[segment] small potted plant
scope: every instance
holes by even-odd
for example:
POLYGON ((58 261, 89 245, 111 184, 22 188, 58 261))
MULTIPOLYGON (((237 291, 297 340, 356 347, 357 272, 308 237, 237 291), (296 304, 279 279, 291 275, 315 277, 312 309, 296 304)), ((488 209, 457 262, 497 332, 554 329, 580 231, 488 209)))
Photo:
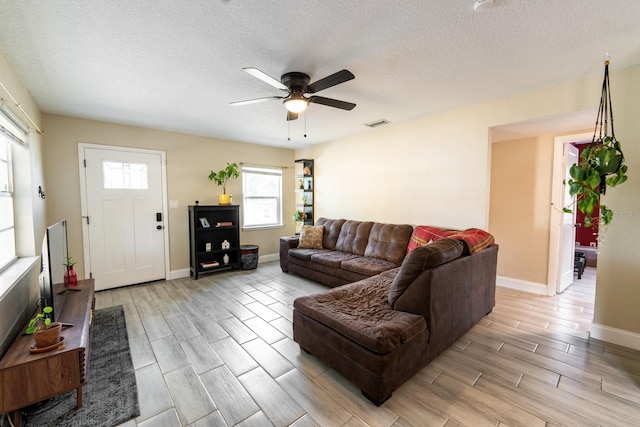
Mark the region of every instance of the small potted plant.
POLYGON ((218 195, 219 205, 230 205, 232 196, 226 193, 226 184, 229 179, 235 179, 239 177, 239 172, 237 163, 227 163, 226 167, 218 172, 211 171, 208 177, 211 181, 215 182, 217 185, 222 187, 223 193, 218 195))
POLYGON ((64 288, 72 288, 77 286, 77 275, 73 267, 76 263, 72 256, 70 252, 68 252, 65 258, 65 262, 63 264, 66 268, 64 275, 64 288))
POLYGON ((295 223, 296 227, 296 234, 300 234, 303 224, 304 226, 304 221, 306 217, 306 213, 304 211, 296 210, 293 215, 293 219, 295 223))
POLYGON ((51 316, 53 312, 53 308, 49 306, 45 306, 40 313, 39 313, 32 319, 30 321, 25 332, 27 334, 32 334, 37 348, 43 348, 51 346, 59 342, 62 323, 58 322, 52 322, 51 316))

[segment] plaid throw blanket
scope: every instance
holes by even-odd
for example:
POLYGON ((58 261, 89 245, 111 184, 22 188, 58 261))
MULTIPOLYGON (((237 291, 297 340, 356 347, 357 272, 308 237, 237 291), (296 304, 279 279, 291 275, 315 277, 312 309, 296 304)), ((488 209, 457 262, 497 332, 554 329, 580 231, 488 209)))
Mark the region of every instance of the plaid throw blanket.
POLYGON ((462 240, 465 244, 466 248, 465 252, 469 254, 477 253, 481 251, 485 248, 491 246, 495 243, 493 236, 486 231, 476 228, 471 228, 464 230, 456 230, 422 225, 415 227, 407 249, 407 254, 417 247, 423 246, 433 241, 448 237, 462 240))

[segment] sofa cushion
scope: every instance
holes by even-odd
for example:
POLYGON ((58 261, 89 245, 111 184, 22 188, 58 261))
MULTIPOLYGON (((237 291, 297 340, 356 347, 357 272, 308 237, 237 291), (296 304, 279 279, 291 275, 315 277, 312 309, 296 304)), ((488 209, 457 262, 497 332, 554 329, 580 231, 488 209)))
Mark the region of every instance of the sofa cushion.
POLYGON ((462 255, 464 248, 463 243, 459 240, 447 238, 439 240, 412 250, 407 256, 402 264, 400 270, 394 278, 388 294, 388 303, 393 307, 398 299, 405 291, 424 270, 438 266, 458 258, 462 255))
POLYGON ((344 270, 350 271, 368 276, 373 276, 390 269, 397 267, 397 264, 384 259, 368 257, 356 257, 342 262, 341 267, 344 270))
POLYGON ((374 222, 365 222, 346 220, 342 227, 336 243, 336 250, 357 255, 364 255, 364 252, 369 239, 369 235, 374 222))
POLYGON ((309 249, 297 248, 293 248, 288 251, 288 256, 292 258, 309 261, 311 260, 311 256, 315 254, 325 252, 325 250, 321 249, 309 249))
POLYGON ((323 242, 323 248, 332 250, 336 249, 336 243, 342 227, 346 220, 344 219, 332 219, 320 218, 316 221, 316 225, 324 225, 323 242))
POLYGON ((297 248, 312 249, 323 249, 323 236, 324 226, 303 225, 301 231, 299 243, 297 248))
POLYGON ((424 317, 417 315, 392 309, 387 302, 387 297, 392 277, 379 275, 357 282, 334 288, 324 293, 301 297, 297 298, 294 302, 295 309, 312 318, 324 324, 359 344, 379 354, 384 354, 392 352, 400 345, 406 342, 419 333, 426 330, 426 322, 424 317))
POLYGON ((311 260, 319 264, 326 265, 331 267, 340 268, 343 261, 352 259, 356 258, 360 258, 358 255, 350 254, 344 252, 336 251, 322 251, 324 252, 313 254, 311 256, 311 260))
POLYGON ((402 225, 375 223, 371 229, 364 256, 383 259, 392 262, 396 267, 400 265, 406 253, 406 249, 413 232, 413 227, 406 224, 402 225))

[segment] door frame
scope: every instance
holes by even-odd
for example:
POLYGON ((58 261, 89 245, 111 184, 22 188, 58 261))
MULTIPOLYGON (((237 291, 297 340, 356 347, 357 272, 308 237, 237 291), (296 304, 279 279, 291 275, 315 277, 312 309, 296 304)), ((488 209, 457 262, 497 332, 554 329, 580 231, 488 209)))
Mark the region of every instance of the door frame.
POLYGON ((90 278, 91 271, 91 259, 89 241, 89 231, 87 223, 84 219, 88 217, 86 176, 84 162, 84 150, 90 148, 113 151, 128 152, 159 155, 161 159, 161 174, 162 214, 164 219, 163 232, 164 248, 165 270, 165 278, 167 281, 170 277, 170 269, 168 219, 167 186, 166 159, 166 151, 120 146, 116 146, 88 143, 78 143, 78 154, 80 186, 81 217, 83 244, 84 273, 86 279, 90 278))
POLYGON ((564 145, 568 143, 588 140, 591 141, 592 137, 592 133, 578 133, 569 135, 559 136, 554 138, 552 170, 552 186, 550 218, 549 249, 547 288, 547 295, 552 296, 556 295, 560 270, 560 252, 562 233, 562 221, 564 213, 562 211, 562 204, 564 188, 563 181, 565 178, 565 173, 563 169, 564 145))

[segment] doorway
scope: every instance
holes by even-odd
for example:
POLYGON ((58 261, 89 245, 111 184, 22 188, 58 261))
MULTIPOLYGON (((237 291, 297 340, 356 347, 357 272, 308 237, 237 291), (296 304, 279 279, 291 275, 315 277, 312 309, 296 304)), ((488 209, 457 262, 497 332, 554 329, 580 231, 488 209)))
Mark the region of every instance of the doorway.
POLYGON ((166 170, 165 153, 160 151, 87 144, 79 144, 81 197, 84 256, 86 275, 95 279, 95 289, 100 290, 163 279, 168 277, 168 234, 166 228, 166 170))
POLYGON ((570 283, 567 283, 567 267, 571 267, 571 277, 573 277, 573 262, 575 254, 575 212, 573 215, 562 212, 562 207, 566 205, 565 199, 567 195, 566 187, 563 183, 570 163, 568 156, 575 156, 576 150, 567 149, 573 143, 591 141, 592 133, 578 133, 554 138, 553 170, 552 177, 552 202, 553 206, 550 224, 549 255, 548 284, 547 294, 552 295, 565 290, 570 283))

